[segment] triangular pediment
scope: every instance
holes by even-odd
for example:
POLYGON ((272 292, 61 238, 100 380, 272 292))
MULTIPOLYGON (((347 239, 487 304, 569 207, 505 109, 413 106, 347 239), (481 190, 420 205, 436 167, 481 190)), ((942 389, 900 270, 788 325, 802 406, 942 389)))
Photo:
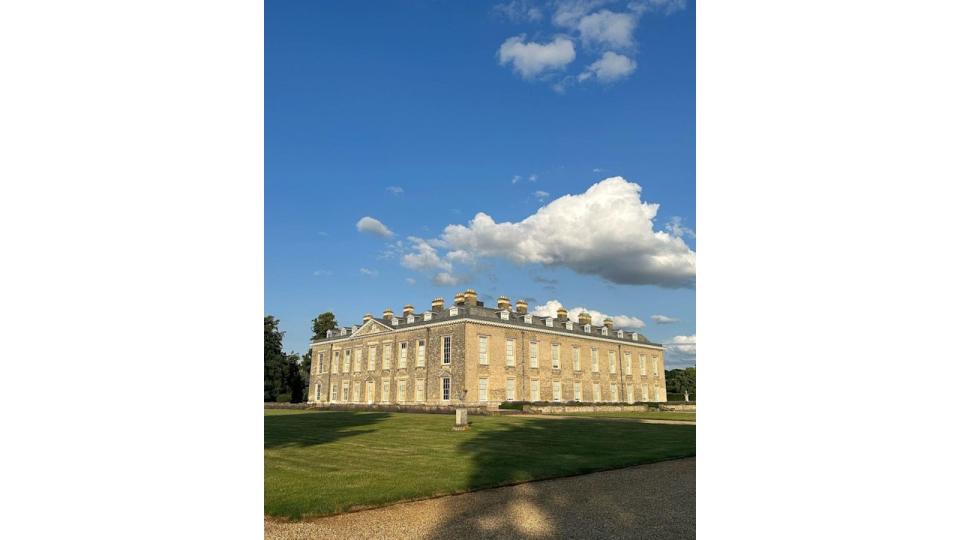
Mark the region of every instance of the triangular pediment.
POLYGON ((381 333, 387 331, 392 331, 394 329, 374 319, 371 319, 362 325, 356 332, 351 335, 356 336, 360 336, 381 333))

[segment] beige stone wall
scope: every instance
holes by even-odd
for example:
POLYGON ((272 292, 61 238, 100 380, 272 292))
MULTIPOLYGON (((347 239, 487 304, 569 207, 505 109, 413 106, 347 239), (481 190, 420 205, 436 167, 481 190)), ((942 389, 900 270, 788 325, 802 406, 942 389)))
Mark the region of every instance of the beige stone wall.
POLYGON ((318 373, 319 362, 314 361, 308 393, 309 402, 329 403, 331 385, 337 385, 339 403, 354 403, 354 385, 360 385, 360 403, 369 403, 367 382, 373 381, 373 403, 422 403, 430 405, 456 404, 459 390, 466 387, 465 404, 495 406, 507 399, 507 379, 514 379, 516 401, 531 401, 531 381, 539 381, 541 401, 554 401, 553 382, 558 381, 561 386, 560 401, 574 401, 574 382, 581 382, 581 401, 594 402, 594 382, 599 383, 601 392, 600 401, 612 401, 610 383, 617 384, 617 401, 627 401, 627 386, 633 384, 633 401, 666 401, 662 350, 658 348, 625 342, 599 340, 567 335, 557 335, 531 328, 459 320, 453 323, 435 326, 387 331, 311 346, 314 360, 323 355, 323 371, 318 373), (353 364, 349 373, 341 373, 346 349, 352 350, 352 364, 356 362, 356 351, 361 349, 362 365, 358 372, 353 364), (416 367, 416 342, 421 339, 426 342, 425 367, 416 367), (506 366, 506 341, 513 338, 515 346, 515 366, 506 366), (487 336, 488 364, 483 366, 479 361, 480 336, 487 336), (451 340, 451 360, 449 366, 442 363, 443 339, 446 335, 451 340), (399 345, 402 341, 408 344, 407 368, 399 368, 399 345), (558 344, 560 353, 560 370, 552 367, 552 344, 558 344), (539 367, 531 368, 529 354, 532 342, 536 342, 539 367), (442 377, 450 378, 450 400, 442 400, 442 377), (416 380, 423 380, 425 389, 423 402, 416 401, 416 380), (377 358, 375 369, 368 369, 369 348, 375 345, 377 358), (487 380, 487 401, 480 402, 480 378, 487 380), (393 350, 390 369, 384 369, 384 347, 393 350), (331 365, 336 351, 340 351, 340 371, 332 374, 331 365), (591 348, 598 350, 598 372, 592 372, 591 348), (574 370, 573 350, 576 346, 580 348, 580 370, 574 370), (614 351, 616 373, 609 373, 608 351, 614 351), (405 400, 399 400, 399 380, 406 380, 405 400), (350 383, 350 396, 344 400, 342 389, 344 380, 350 383), (626 351, 631 353, 631 375, 625 371, 626 351), (389 397, 384 402, 383 381, 388 383, 389 397), (646 361, 645 375, 641 375, 640 358, 646 361), (644 385, 649 389, 645 400, 641 391, 644 385))
POLYGON ((612 401, 610 384, 617 386, 617 401, 627 401, 627 385, 633 385, 633 401, 642 401, 642 385, 646 384, 649 390, 646 401, 666 401, 662 351, 657 348, 639 344, 605 341, 568 335, 558 335, 531 328, 485 324, 468 321, 465 328, 466 350, 466 384, 473 401, 479 397, 480 378, 487 378, 488 405, 495 406, 506 399, 507 379, 515 380, 515 400, 520 401, 531 401, 531 382, 539 381, 539 398, 543 401, 554 401, 553 382, 560 382, 559 401, 574 401, 574 383, 581 382, 581 401, 594 401, 594 382, 600 385, 600 401, 612 401), (506 366, 506 341, 513 338, 515 345, 515 367, 506 366), (487 336, 488 365, 479 364, 480 336, 487 336), (559 345, 560 369, 554 369, 552 363, 552 348, 553 344, 559 345), (537 368, 531 367, 530 350, 535 341, 538 352, 537 368), (593 373, 591 355, 592 348, 598 349, 598 371, 593 373), (580 351, 580 370, 574 370, 573 351, 576 346, 580 351), (625 352, 631 352, 631 374, 627 375, 625 369, 625 352), (615 373, 610 373, 608 353, 613 351, 615 362, 615 373), (646 375, 641 375, 640 364, 641 355, 647 363, 646 375), (654 391, 659 387, 659 400, 654 391), (654 365, 658 375, 654 376, 654 365))
POLYGON ((308 392, 309 402, 330 403, 332 384, 338 389, 338 403, 357 403, 353 400, 355 384, 360 386, 360 403, 369 403, 371 398, 368 383, 373 382, 372 399, 374 403, 399 403, 440 405, 454 401, 463 382, 463 322, 459 321, 453 324, 379 332, 375 334, 360 335, 331 343, 315 344, 311 347, 313 358, 324 357, 323 371, 319 372, 312 366, 311 380, 308 392), (451 357, 449 366, 442 363, 443 339, 446 335, 451 340, 451 357), (425 342, 424 367, 417 366, 417 343, 420 339, 425 342), (444 401, 442 394, 442 377, 450 377, 450 401, 444 401), (400 343, 407 343, 407 360, 405 369, 400 367, 400 343), (345 374, 342 370, 345 356, 344 350, 352 350, 350 372, 345 374), (422 380, 424 387, 424 401, 416 401, 417 380, 422 380), (373 370, 369 369, 369 352, 372 345, 376 351, 376 360, 373 370), (333 373, 331 367, 335 354, 338 350, 340 354, 338 373, 333 373), (392 353, 389 368, 384 367, 384 349, 390 349, 392 353), (401 400, 398 394, 401 380, 405 380, 405 399, 401 400), (343 399, 342 390, 344 381, 349 382, 349 398, 343 399), (357 350, 361 355, 361 368, 356 370, 357 350), (387 385, 388 393, 384 399, 384 381, 387 385), (320 387, 319 396, 316 389, 319 383, 320 387))

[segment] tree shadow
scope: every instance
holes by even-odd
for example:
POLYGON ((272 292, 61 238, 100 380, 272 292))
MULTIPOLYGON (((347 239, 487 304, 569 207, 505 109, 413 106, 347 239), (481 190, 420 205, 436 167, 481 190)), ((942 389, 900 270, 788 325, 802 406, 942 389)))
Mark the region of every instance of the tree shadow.
POLYGON ((343 438, 372 432, 374 429, 359 429, 363 426, 371 426, 389 417, 390 413, 345 411, 335 412, 310 412, 268 415, 264 417, 264 449, 290 447, 303 447, 330 443, 343 438))
MULTIPOLYGON (((428 538, 695 538, 695 463, 691 460, 666 462, 648 467, 569 478, 559 482, 532 482, 512 487, 481 491, 466 497, 450 497, 445 501, 444 518, 428 538)), ((535 478, 568 476, 695 455, 695 427, 600 421, 589 419, 525 419, 521 421, 484 427, 478 423, 479 432, 459 446, 473 464, 470 482, 471 489, 522 482, 535 478)))

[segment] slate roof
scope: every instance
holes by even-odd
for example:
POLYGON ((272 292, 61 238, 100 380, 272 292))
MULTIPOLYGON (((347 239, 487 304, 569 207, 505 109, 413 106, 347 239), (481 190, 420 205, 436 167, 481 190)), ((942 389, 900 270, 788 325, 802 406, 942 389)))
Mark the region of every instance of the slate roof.
MULTIPOLYGON (((531 314, 532 323, 523 322, 524 315, 520 314, 515 311, 510 311, 508 320, 502 320, 500 314, 503 310, 482 306, 455 305, 446 307, 440 312, 433 311, 430 320, 425 321, 423 312, 413 314, 415 318, 413 323, 406 323, 406 317, 401 314, 394 317, 400 320, 396 327, 387 319, 373 317, 373 319, 393 329, 407 329, 447 320, 468 319, 488 319, 503 324, 527 328, 541 328, 568 334, 572 336, 583 336, 587 335, 631 343, 638 343, 662 347, 662 344, 654 343, 641 334, 635 342, 631 337, 632 331, 624 330, 624 338, 617 337, 617 328, 610 329, 608 335, 603 336, 600 329, 604 327, 592 325, 591 334, 585 334, 582 326, 576 320, 570 319, 573 330, 567 330, 563 321, 554 318, 554 327, 546 327, 546 317, 531 314), (453 306, 458 308, 458 315, 450 315, 450 310, 453 306)), ((333 336, 314 341, 314 343, 320 343, 331 340, 350 337, 352 331, 348 327, 346 336, 340 336, 340 328, 335 328, 333 336)), ((359 324, 355 327, 360 328, 363 324, 359 324)))

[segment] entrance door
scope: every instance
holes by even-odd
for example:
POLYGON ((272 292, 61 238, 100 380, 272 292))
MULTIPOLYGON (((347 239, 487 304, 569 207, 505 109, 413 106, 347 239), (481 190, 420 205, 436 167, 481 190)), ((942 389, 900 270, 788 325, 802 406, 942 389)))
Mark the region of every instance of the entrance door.
POLYGON ((375 385, 374 381, 367 381, 366 385, 367 403, 372 404, 374 403, 374 399, 375 385))

